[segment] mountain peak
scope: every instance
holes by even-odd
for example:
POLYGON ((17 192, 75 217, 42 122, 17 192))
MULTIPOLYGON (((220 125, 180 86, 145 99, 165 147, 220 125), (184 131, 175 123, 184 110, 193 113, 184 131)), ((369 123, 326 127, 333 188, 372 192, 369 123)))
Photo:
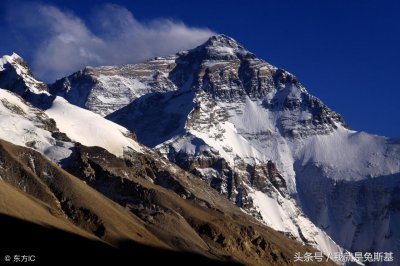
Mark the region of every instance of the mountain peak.
POLYGON ((16 53, 12 53, 12 55, 5 55, 0 58, 0 88, 7 89, 16 93, 23 97, 26 97, 31 94, 40 94, 44 93, 47 95, 48 88, 46 84, 42 81, 36 80, 31 70, 25 60, 20 56, 16 53))
POLYGON ((203 45, 206 47, 222 47, 239 48, 243 48, 237 41, 230 37, 226 35, 222 34, 218 34, 218 35, 211 36, 203 45))
POLYGON ((22 75, 26 75, 33 76, 33 75, 28 65, 23 58, 16 53, 15 52, 10 55, 4 55, 4 56, 0 58, 0 71, 3 72, 7 70, 14 69, 17 75, 22 76, 22 75))
POLYGON ((189 51, 190 56, 194 57, 201 61, 202 60, 210 60, 214 61, 218 60, 227 61, 233 60, 235 61, 241 58, 256 59, 257 57, 252 53, 245 49, 242 45, 232 38, 226 35, 222 34, 218 34, 210 37, 206 42, 199 46, 189 51))
POLYGON ((19 59, 22 60, 22 59, 17 53, 13 52, 12 55, 4 55, 4 56, 0 58, 0 68, 2 68, 5 64, 14 62, 14 61, 19 59))

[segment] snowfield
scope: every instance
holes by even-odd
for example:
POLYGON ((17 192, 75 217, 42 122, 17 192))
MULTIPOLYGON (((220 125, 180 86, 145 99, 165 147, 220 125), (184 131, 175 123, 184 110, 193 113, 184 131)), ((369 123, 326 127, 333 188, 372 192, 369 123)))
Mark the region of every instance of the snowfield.
POLYGON ((6 90, 0 89, 0 119, 1 123, 0 132, 0 138, 15 144, 18 145, 36 149, 37 150, 55 162, 60 162, 64 159, 69 157, 72 152, 73 143, 57 140, 53 137, 51 132, 45 129, 45 121, 49 119, 42 111, 27 104, 18 96, 6 90))
POLYGON ((55 120, 60 131, 64 132, 73 140, 87 146, 98 146, 107 150, 117 156, 122 157, 125 149, 130 149, 140 152, 141 148, 139 144, 128 136, 130 132, 126 129, 112 122, 105 119, 101 116, 90 111, 80 108, 69 103, 64 99, 60 97, 56 97, 51 107, 45 111, 47 115, 55 120))

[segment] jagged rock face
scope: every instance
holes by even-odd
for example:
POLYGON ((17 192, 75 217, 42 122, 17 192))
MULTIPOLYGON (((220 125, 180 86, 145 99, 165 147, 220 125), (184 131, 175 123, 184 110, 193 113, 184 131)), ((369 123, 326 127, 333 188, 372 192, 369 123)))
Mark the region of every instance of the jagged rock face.
MULTIPOLYGON (((51 86, 51 93, 62 96, 75 105, 89 109, 104 116, 116 111, 142 96, 154 93, 189 90, 202 90, 211 96, 214 101, 231 102, 245 101, 247 97, 252 100, 261 100, 264 107, 275 112, 284 110, 288 111, 307 112, 310 116, 300 121, 298 119, 288 126, 284 121, 282 125, 288 133, 298 121, 305 134, 313 134, 308 128, 329 133, 335 126, 335 122, 343 125, 343 120, 339 115, 328 108, 318 99, 309 95, 296 78, 288 72, 277 68, 258 58, 232 39, 223 35, 219 35, 211 38, 204 44, 192 50, 179 53, 173 56, 165 57, 158 57, 145 63, 118 67, 109 67, 87 68, 68 77, 61 79, 51 86)), ((289 116, 283 116, 281 120, 287 120, 289 116)))
POLYGON ((27 96, 33 93, 43 92, 44 93, 48 91, 47 85, 43 82, 36 80, 27 64, 21 57, 14 53, 10 56, 3 56, 0 60, 0 88, 11 90, 18 94, 22 96, 27 96))
MULTIPOLYGON (((295 136, 297 130, 301 135, 328 133, 336 128, 335 123, 343 124, 343 119, 336 113, 331 110, 316 98, 308 94, 296 77, 285 71, 272 66, 246 50, 239 44, 232 39, 222 36, 215 36, 203 45, 191 51, 180 59, 182 63, 178 64, 171 76, 177 75, 182 76, 178 68, 187 69, 186 65, 194 65, 199 67, 195 76, 194 87, 200 88, 218 102, 231 103, 245 102, 249 99, 254 102, 260 102, 263 107, 273 113, 281 112, 277 118, 276 125, 281 128, 282 134, 286 137, 295 136), (305 113, 302 118, 296 117, 298 113, 305 113)), ((229 109, 238 113, 244 111, 231 105, 229 109)))

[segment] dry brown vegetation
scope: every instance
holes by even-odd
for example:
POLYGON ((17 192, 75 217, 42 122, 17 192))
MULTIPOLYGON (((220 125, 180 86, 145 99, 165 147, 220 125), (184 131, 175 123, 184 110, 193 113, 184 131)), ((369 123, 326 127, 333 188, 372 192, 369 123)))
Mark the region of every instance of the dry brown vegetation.
MULTIPOLYGON (((237 262, 248 265, 292 265, 295 252, 315 252, 312 248, 303 245, 267 227, 248 215, 244 213, 197 178, 153 154, 140 154, 132 153, 128 159, 120 159, 97 147, 91 148, 78 145, 77 152, 66 171, 33 150, 13 145, 0 140, 0 214, 12 217, 48 228, 56 229, 107 246, 121 247, 128 254, 134 254, 137 246, 196 253, 211 259, 228 262, 237 262)), ((6 229, 12 232, 19 229, 13 227, 6 229)), ((182 253, 173 253, 177 256, 182 253)), ((311 265, 317 263, 305 263, 311 265)))

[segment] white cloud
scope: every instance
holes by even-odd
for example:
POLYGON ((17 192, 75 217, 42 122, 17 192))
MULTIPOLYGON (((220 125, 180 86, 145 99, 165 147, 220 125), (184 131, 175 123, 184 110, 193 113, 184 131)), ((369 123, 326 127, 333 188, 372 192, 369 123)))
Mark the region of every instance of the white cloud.
POLYGON ((91 17, 93 27, 89 28, 83 20, 71 13, 60 9, 54 6, 36 3, 27 5, 23 8, 9 10, 9 13, 18 12, 18 14, 9 14, 10 25, 19 30, 28 31, 36 43, 31 55, 33 71, 38 77, 47 81, 51 81, 76 71, 88 65, 92 66, 105 65, 116 65, 139 62, 155 56, 167 55, 181 50, 193 48, 215 33, 208 29, 191 27, 187 26, 183 23, 166 19, 155 19, 147 23, 143 23, 135 19, 132 13, 123 7, 109 4, 97 9, 91 17), (32 31, 38 33, 33 35, 32 31))

